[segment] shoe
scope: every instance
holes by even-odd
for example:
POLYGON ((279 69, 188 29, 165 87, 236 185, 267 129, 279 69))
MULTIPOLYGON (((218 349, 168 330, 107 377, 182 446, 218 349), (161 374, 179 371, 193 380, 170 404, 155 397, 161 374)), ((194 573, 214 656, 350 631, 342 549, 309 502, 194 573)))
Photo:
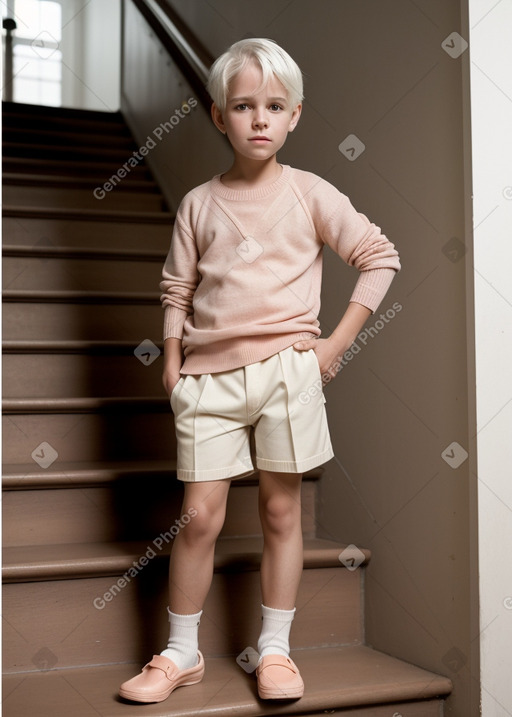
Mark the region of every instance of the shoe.
POLYGON ((196 684, 201 681, 204 675, 205 665, 203 655, 198 651, 198 664, 194 667, 181 671, 174 662, 162 655, 155 655, 151 661, 145 665, 140 674, 122 684, 119 691, 120 696, 126 699, 138 702, 147 703, 164 701, 177 687, 196 684))
POLYGON ((264 656, 259 663, 256 670, 259 697, 262 699, 296 699, 302 697, 304 692, 304 684, 297 667, 291 658, 276 654, 264 656))

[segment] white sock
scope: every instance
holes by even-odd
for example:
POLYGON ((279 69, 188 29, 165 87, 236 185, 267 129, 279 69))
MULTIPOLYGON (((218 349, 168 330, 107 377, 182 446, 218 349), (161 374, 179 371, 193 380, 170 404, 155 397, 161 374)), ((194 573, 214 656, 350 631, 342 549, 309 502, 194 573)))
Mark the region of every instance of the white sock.
POLYGON ((258 643, 258 650, 260 657, 273 654, 280 654, 285 656, 289 656, 289 635, 296 608, 289 610, 283 610, 271 608, 262 605, 262 627, 258 643))
POLYGON ((167 608, 169 616, 170 628, 170 634, 167 648, 160 653, 162 655, 173 661, 181 670, 188 669, 198 664, 198 629, 200 622, 202 611, 195 614, 187 615, 181 615, 173 613, 167 608))

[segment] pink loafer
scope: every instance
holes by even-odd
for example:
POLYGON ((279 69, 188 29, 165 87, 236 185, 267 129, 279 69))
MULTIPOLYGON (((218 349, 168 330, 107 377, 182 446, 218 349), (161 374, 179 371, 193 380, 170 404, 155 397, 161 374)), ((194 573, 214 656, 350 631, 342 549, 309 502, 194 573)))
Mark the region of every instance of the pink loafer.
POLYGON ((291 658, 280 655, 269 655, 263 657, 259 663, 256 670, 259 697, 262 699, 296 699, 302 697, 304 692, 304 684, 299 671, 297 667, 291 658))
POLYGON ((196 684, 202 680, 205 670, 204 658, 198 650, 198 664, 194 667, 181 671, 174 662, 161 655, 155 655, 151 661, 145 665, 140 674, 122 684, 119 691, 120 696, 129 700, 145 703, 164 701, 177 687, 196 684))

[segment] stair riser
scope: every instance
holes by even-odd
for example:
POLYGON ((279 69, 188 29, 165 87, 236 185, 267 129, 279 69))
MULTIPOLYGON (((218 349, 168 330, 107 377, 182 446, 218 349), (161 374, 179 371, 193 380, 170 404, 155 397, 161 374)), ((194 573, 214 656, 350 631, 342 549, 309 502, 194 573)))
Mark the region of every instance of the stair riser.
MULTIPOLYGON (((38 174, 77 177, 77 162, 65 157, 58 159, 54 157, 38 158, 31 155, 23 157, 3 157, 3 171, 10 173, 17 172, 32 174, 38 174)), ((119 160, 103 157, 95 160, 91 158, 80 160, 79 176, 84 177, 110 176, 120 168, 119 160)), ((130 176, 134 179, 142 180, 152 178, 148 168, 143 165, 139 165, 130 169, 130 176)))
POLYGON ((43 303, 5 303, 3 309, 3 339, 8 340, 53 340, 122 341, 133 340, 135 347, 144 340, 160 341, 162 336, 163 314, 157 298, 154 305, 77 304, 43 303))
MULTIPOLYGON (((40 544, 63 544, 114 541, 151 540, 169 529, 181 515, 180 510, 183 486, 171 472, 168 478, 145 479, 143 489, 138 478, 120 480, 112 486, 75 488, 49 490, 3 491, 4 509, 3 515, 4 547, 40 544)), ((235 481, 229 492, 227 515, 221 536, 259 535, 261 531, 258 509, 258 486, 237 487, 235 481)), ((315 484, 305 481, 302 487, 302 525, 304 534, 313 535, 315 530, 315 484)))
POLYGON ((121 257, 117 260, 72 258, 5 257, 3 261, 3 289, 22 289, 58 291, 64 290, 117 291, 158 292, 161 279, 163 261, 123 261, 121 257))
MULTIPOLYGON (((71 161, 102 162, 115 163, 119 168, 132 157, 132 153, 122 149, 110 148, 107 150, 101 148, 73 147, 69 148, 65 147, 54 147, 39 145, 27 145, 11 143, 4 143, 3 147, 4 157, 9 158, 17 157, 21 158, 71 161)), ((75 175, 79 172, 78 166, 75 175)))
MULTIPOLYGON (((152 654, 164 648, 168 638, 167 605, 167 560, 155 558, 121 589, 110 590, 119 577, 33 583, 9 584, 4 587, 3 607, 4 615, 4 668, 5 672, 36 671, 39 667, 33 662, 39 650, 46 647, 57 661, 55 667, 80 666, 130 661, 146 662, 152 654), (104 595, 115 595, 111 601, 105 601, 104 595)), ((297 611, 290 642, 294 648, 358 643, 362 641, 361 584, 361 570, 351 572, 341 568, 304 569, 297 602, 297 611)), ((216 573, 204 609, 200 630, 200 648, 206 656, 229 654, 237 655, 248 646, 256 648, 261 621, 259 571, 243 573, 216 573)))
POLYGON ((3 119, 5 124, 17 126, 18 122, 28 121, 32 127, 38 127, 40 123, 49 122, 63 122, 68 129, 76 124, 81 124, 92 130, 97 126, 106 131, 110 128, 114 131, 127 132, 127 126, 120 112, 115 112, 96 110, 89 110, 38 105, 13 102, 3 102, 3 119))
POLYGON ((27 218, 4 218, 2 223, 3 231, 3 240, 4 244, 27 246, 43 246, 126 249, 160 250, 166 253, 169 249, 173 225, 157 225, 132 222, 127 223, 103 222, 96 222, 92 225, 87 221, 27 218))
MULTIPOLYGON (((52 396, 57 398, 101 396, 106 397, 161 397, 165 395, 161 380, 163 365, 162 353, 148 365, 137 358, 132 352, 127 355, 33 354, 4 354, 3 362, 4 397, 19 398, 28 396, 35 398, 52 396)), ((133 351, 138 346, 134 342, 133 351)))
POLYGON ((97 138, 98 142, 102 142, 106 138, 118 138, 125 141, 132 139, 128 129, 123 122, 97 122, 77 119, 73 120, 57 117, 39 117, 35 118, 24 116, 10 117, 4 113, 3 118, 3 128, 5 132, 18 132, 22 134, 26 129, 30 136, 43 131, 56 132, 65 134, 69 133, 80 136, 84 135, 93 138, 97 138))
POLYGON ((171 460, 176 454, 176 444, 172 413, 169 408, 169 413, 120 413, 89 414, 11 415, 3 415, 3 458, 6 463, 21 464, 33 462, 32 453, 43 442, 49 443, 58 455, 57 460, 64 462, 87 461, 126 461, 134 459, 147 460, 171 460))
POLYGON ((391 703, 384 705, 377 705, 369 707, 340 709, 341 710, 324 710, 320 712, 308 713, 308 717, 325 717, 326 714, 343 717, 443 717, 443 701, 435 699, 422 702, 403 702, 391 703))
MULTIPOLYGON (((125 209, 129 211, 156 211, 165 210, 160 195, 143 192, 116 192, 115 188, 108 192, 103 190, 102 185, 88 189, 70 189, 45 187, 19 186, 7 185, 3 187, 3 201, 6 205, 19 207, 32 206, 41 206, 47 208, 69 208, 113 210, 125 209)), ((107 182, 110 178, 106 176, 102 182, 107 182)))
MULTIPOLYGON (((91 191, 97 187, 102 187, 105 181, 105 174, 95 177, 69 176, 65 175, 61 177, 54 175, 34 174, 13 172, 13 173, 4 172, 3 177, 4 186, 13 186, 36 187, 40 188, 45 187, 56 189, 83 189, 91 191)), ((139 180, 127 175, 122 182, 117 183, 115 188, 116 192, 122 191, 141 192, 159 194, 158 187, 154 181, 147 179, 139 180)))
POLYGON ((102 147, 121 147, 132 153, 137 147, 130 136, 119 134, 118 128, 108 128, 100 132, 82 131, 78 128, 66 127, 59 126, 52 122, 38 124, 37 130, 30 123, 20 124, 15 127, 3 125, 3 135, 4 141, 17 143, 24 142, 31 144, 57 146, 63 147, 68 146, 72 147, 77 144, 89 146, 100 149, 102 147))

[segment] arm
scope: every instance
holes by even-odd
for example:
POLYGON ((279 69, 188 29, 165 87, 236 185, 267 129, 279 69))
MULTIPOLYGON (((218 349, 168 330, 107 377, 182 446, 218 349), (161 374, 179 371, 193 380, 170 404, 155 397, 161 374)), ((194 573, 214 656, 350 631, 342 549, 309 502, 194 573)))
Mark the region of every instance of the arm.
POLYGON ((372 312, 370 309, 358 303, 350 301, 346 311, 339 323, 328 339, 331 349, 337 356, 342 356, 354 342, 359 332, 372 312))
POLYGON ((159 287, 162 291, 161 302, 164 309, 164 325, 163 329, 164 349, 164 366, 162 380, 166 392, 170 396, 180 377, 180 371, 183 361, 182 339, 185 321, 188 315, 192 313, 192 303, 194 294, 198 281, 197 263, 198 259, 196 245, 192 234, 182 220, 180 207, 175 222, 170 248, 162 272, 162 280, 159 287))
POLYGON ((183 335, 183 325, 188 315, 192 313, 192 305, 194 293, 199 280, 197 269, 198 255, 194 238, 180 220, 180 214, 179 209, 173 231, 170 248, 162 272, 162 280, 159 287, 163 293, 160 298, 164 311, 163 339, 174 338, 181 339, 183 335))
POLYGON ((182 356, 182 343, 181 339, 171 337, 164 340, 164 365, 162 381, 166 391, 169 397, 180 378, 180 369, 183 363, 182 356))
MULTIPOLYGON (((367 319, 372 313, 370 309, 358 303, 351 301, 348 306, 338 325, 327 339, 311 339, 294 344, 294 349, 305 350, 314 349, 318 360, 322 377, 327 373, 333 378, 336 374, 336 369, 332 368, 334 363, 340 363, 344 353, 350 348, 367 319)), ((324 383, 331 379, 324 377, 324 383)))
POLYGON ((327 183, 323 182, 318 184, 322 190, 312 207, 313 216, 318 218, 315 224, 322 239, 329 246, 350 266, 354 266, 360 273, 347 309, 331 336, 326 339, 311 339, 293 344, 297 350, 315 349, 324 384, 337 374, 335 364, 340 364, 344 353, 350 348, 367 319, 375 311, 385 295, 396 273, 400 268, 398 253, 391 242, 381 232, 380 228, 370 222, 366 216, 356 211, 346 196, 339 193, 337 189, 327 183), (327 214, 325 206, 334 206, 334 210, 327 214))

